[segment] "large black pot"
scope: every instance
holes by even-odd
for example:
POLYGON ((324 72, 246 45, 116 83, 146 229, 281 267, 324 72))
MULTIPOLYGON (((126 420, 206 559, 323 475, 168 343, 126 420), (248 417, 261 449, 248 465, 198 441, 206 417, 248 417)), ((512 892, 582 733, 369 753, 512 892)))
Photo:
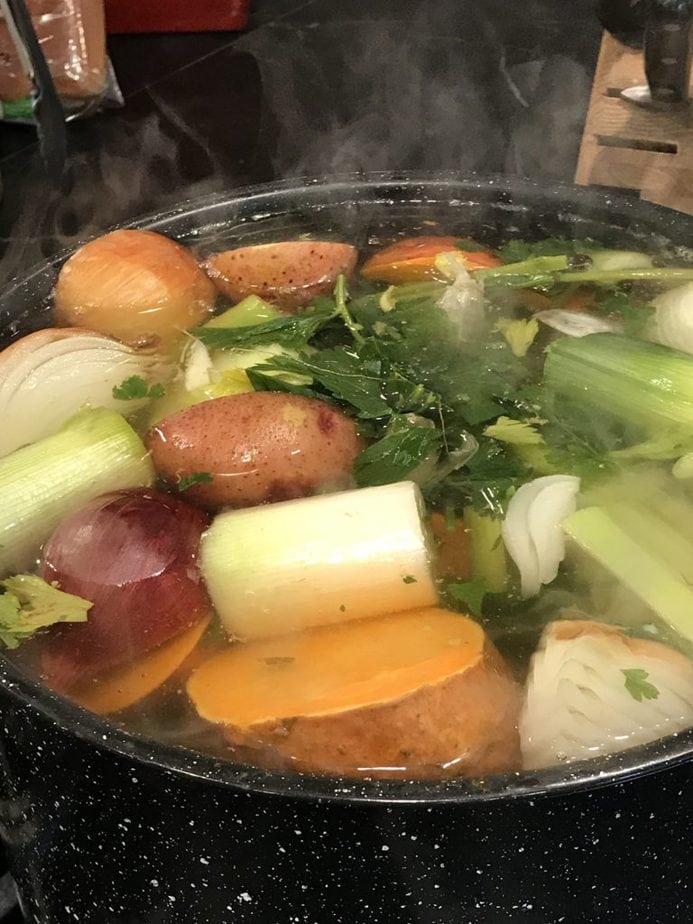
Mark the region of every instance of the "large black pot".
MULTIPOLYGON (((270 774, 129 734, 46 692, 6 659, 0 660, 2 826, 27 921, 106 924, 221 924, 235 921, 262 924, 469 924, 476 922, 687 922, 693 919, 691 852, 693 736, 691 732, 604 760, 538 773, 520 773, 479 781, 420 782, 343 780, 270 774)), ((261 241, 308 231, 343 237, 360 245, 436 219, 447 233, 470 232, 491 242, 511 236, 590 236, 615 246, 684 249, 692 236, 690 218, 634 201, 571 188, 546 190, 518 181, 377 178, 256 188, 235 196, 184 205, 179 210, 140 223, 206 249, 214 242, 261 241)), ((40 268, 3 296, 0 321, 9 337, 42 325, 58 261, 40 268)))

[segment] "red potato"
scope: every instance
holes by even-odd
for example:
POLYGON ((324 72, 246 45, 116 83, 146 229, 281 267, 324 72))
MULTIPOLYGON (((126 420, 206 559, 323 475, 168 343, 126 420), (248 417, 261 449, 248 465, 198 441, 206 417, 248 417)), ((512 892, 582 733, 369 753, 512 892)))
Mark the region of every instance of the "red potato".
POLYGON ((353 272, 357 259, 356 248, 348 244, 326 241, 291 241, 245 247, 219 253, 208 258, 206 265, 207 272, 219 290, 234 301, 239 301, 252 294, 274 303, 284 311, 291 312, 308 303, 317 296, 331 293, 339 274, 349 275, 353 272))
POLYGON ((53 688, 62 692, 134 657, 141 657, 206 617, 212 609, 196 564, 200 537, 208 522, 205 514, 180 500, 147 488, 116 491, 101 495, 62 521, 44 547, 43 577, 63 590, 93 602, 86 623, 58 625, 47 637, 41 656, 41 673, 53 688))
POLYGON ((204 472, 208 481, 194 484, 186 490, 185 497, 213 510, 223 506, 243 507, 307 496, 323 488, 348 486, 353 459, 363 446, 353 421, 337 409, 316 399, 270 392, 260 392, 221 397, 189 407, 166 418, 149 431, 146 441, 156 470, 174 486, 182 478, 204 472))
POLYGON ((54 292, 56 325, 61 326, 83 326, 134 345, 168 343, 186 329, 202 321, 212 312, 216 295, 214 287, 191 253, 177 242, 153 232, 123 229, 108 233, 82 246, 62 267, 54 292))

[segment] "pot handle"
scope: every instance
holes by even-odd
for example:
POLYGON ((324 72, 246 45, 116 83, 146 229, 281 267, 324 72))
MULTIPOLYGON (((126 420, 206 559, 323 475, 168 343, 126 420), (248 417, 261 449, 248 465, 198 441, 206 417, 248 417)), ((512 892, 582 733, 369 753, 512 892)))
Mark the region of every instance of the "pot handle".
POLYGON ((693 0, 652 0, 644 34, 645 70, 652 100, 661 103, 681 103, 689 100, 689 85, 691 70, 691 40, 693 33, 693 0))

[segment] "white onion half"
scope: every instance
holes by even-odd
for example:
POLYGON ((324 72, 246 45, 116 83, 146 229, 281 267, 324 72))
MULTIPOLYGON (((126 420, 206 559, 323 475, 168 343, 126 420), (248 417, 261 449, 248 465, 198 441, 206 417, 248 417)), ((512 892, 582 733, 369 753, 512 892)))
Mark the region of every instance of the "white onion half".
POLYGON ((652 302, 652 306, 655 310, 653 321, 651 325, 650 332, 652 339, 662 344, 681 351, 693 354, 693 281, 665 292, 655 298, 652 302))
POLYGON ((124 401, 113 397, 113 388, 132 376, 139 376, 148 382, 161 382, 169 376, 170 369, 160 356, 137 350, 99 333, 79 328, 62 329, 50 328, 29 334, 0 353, 0 418, 3 422, 0 431, 0 458, 20 447, 55 433, 67 418, 84 405, 110 408, 128 417, 138 410, 147 399, 124 401))
POLYGON ((571 337, 582 337, 593 333, 618 332, 624 328, 621 321, 586 312, 581 312, 564 309, 545 309, 534 314, 535 319, 559 332, 571 337))
POLYGON ((588 620, 553 621, 545 630, 530 665, 520 726, 523 762, 526 769, 534 769, 611 753, 693 726, 693 662, 679 652, 654 640, 631 638, 617 628, 588 620), (624 671, 644 670, 648 684, 656 694, 653 698, 636 699, 628 689, 624 671))
POLYGON ((502 534, 505 546, 520 574, 522 596, 526 598, 536 595, 543 584, 548 584, 556 577, 559 566, 565 555, 565 539, 561 524, 566 517, 575 512, 577 495, 580 488, 580 478, 567 475, 552 475, 537 478, 521 486, 510 500, 502 526, 502 534))

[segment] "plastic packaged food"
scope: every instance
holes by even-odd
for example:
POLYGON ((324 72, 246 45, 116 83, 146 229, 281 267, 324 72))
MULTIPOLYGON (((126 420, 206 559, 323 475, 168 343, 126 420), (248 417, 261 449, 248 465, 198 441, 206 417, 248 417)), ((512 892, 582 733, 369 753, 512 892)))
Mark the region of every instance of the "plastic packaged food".
MULTIPOLYGON (((68 119, 92 111, 103 103, 120 104, 122 100, 106 54, 104 8, 101 0, 25 0, 37 37, 68 119)), ((0 116, 4 119, 19 121, 32 121, 32 95, 34 88, 25 52, 10 22, 5 4, 0 3, 0 116)))

